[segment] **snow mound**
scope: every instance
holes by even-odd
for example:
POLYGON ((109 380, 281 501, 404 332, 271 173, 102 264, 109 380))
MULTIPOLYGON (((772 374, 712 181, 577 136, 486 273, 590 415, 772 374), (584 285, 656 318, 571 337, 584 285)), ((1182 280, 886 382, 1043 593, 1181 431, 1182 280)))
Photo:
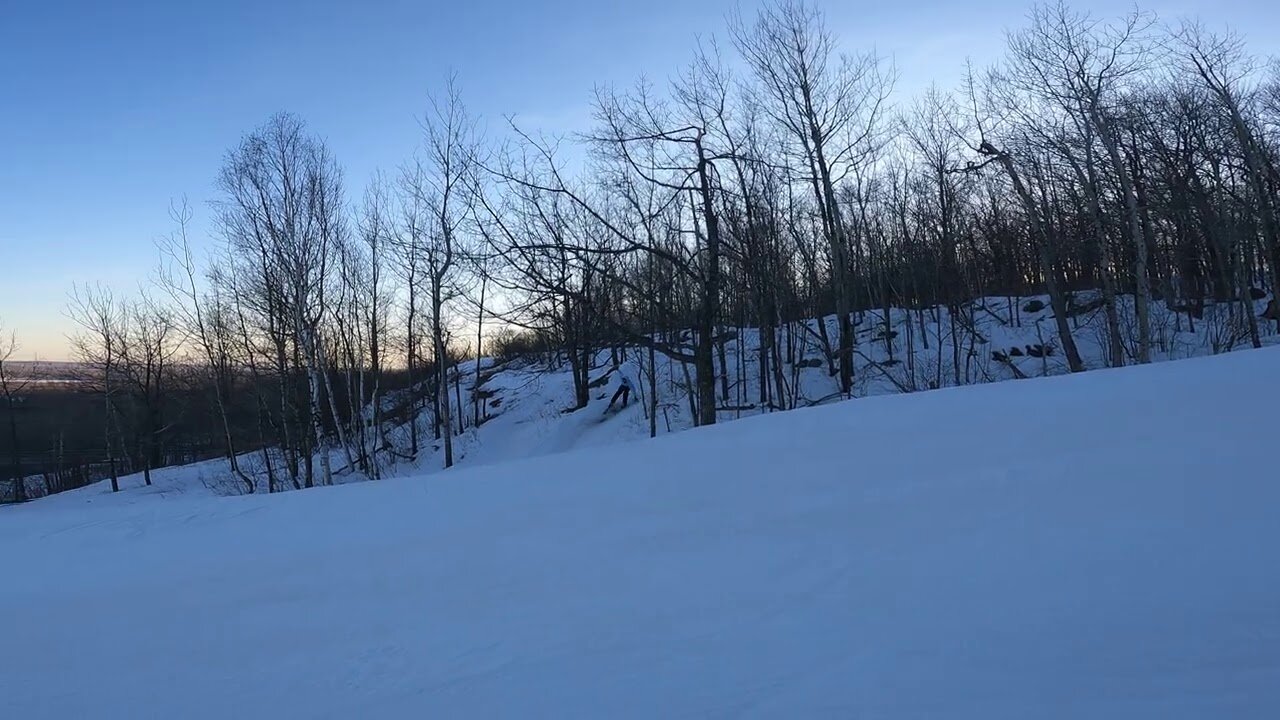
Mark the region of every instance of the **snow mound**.
POLYGON ((1280 526, 1274 443, 1280 350, 1265 350, 1153 366, 871 399, 760 417, 664 437, 452 472, 279 495, 220 498, 180 495, 130 504, 39 503, 0 509, 0 718, 758 717, 967 718, 1280 718, 1280 526))

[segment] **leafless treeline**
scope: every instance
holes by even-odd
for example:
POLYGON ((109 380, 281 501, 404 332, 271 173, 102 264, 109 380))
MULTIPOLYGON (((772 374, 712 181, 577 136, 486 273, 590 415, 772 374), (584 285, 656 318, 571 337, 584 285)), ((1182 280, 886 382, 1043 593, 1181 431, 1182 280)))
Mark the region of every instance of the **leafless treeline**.
POLYGON ((1249 55, 1238 37, 1142 14, 1099 19, 1060 5, 1037 6, 1009 36, 1003 60, 950 91, 935 88, 912 100, 893 95, 894 71, 884 58, 840 47, 815 6, 781 0, 752 17, 729 17, 724 46, 708 42, 670 82, 595 90, 595 130, 581 138, 545 137, 510 120, 483 133, 452 80, 421 117, 424 143, 412 160, 348 198, 337 160, 297 117, 277 114, 228 154, 219 178, 217 249, 207 261, 195 257, 185 235, 191 212, 177 209, 178 231, 164 244, 165 270, 146 300, 122 304, 91 291, 76 297, 83 360, 101 368, 105 449, 114 457, 119 413, 114 397, 131 397, 141 454, 165 437, 164 378, 179 362, 206 370, 223 450, 248 492, 329 483, 338 471, 376 477, 387 462, 419 456, 422 429, 452 465, 452 437, 484 421, 482 401, 460 378, 463 358, 531 350, 549 353, 573 369, 576 407, 587 404, 593 359, 601 348, 628 347, 677 361, 688 376, 690 414, 701 424, 714 423, 728 396, 723 340, 743 328, 757 328, 753 401, 761 408, 788 409, 797 335, 818 346, 841 394, 854 392, 858 325, 867 310, 897 308, 949 322, 950 384, 973 382, 959 357, 973 351, 975 297, 1047 295, 1056 317, 1058 346, 1075 372, 1087 368, 1068 320, 1081 290, 1097 290, 1107 332, 1100 362, 1115 365, 1152 360, 1168 336, 1152 309, 1193 330, 1208 306, 1228 309, 1229 326, 1218 350, 1278 332, 1275 305, 1259 319, 1253 303, 1280 285, 1280 71, 1249 55), (834 328, 801 320, 834 315, 834 328))

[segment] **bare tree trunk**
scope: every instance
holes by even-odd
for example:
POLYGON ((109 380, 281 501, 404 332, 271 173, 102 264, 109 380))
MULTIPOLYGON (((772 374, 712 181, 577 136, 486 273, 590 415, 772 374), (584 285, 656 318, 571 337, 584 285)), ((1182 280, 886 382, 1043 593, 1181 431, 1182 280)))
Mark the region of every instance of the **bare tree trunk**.
POLYGON ((1117 310, 1115 282, 1113 271, 1114 263, 1111 245, 1103 224, 1103 213, 1098 196, 1098 180, 1094 160, 1094 149, 1091 136, 1086 136, 1084 170, 1069 154, 1067 157, 1073 168, 1088 205, 1092 230, 1099 248, 1100 258, 1099 274, 1108 334, 1109 363, 1113 368, 1125 365, 1123 342, 1117 310))
POLYGON ((474 414, 474 426, 479 427, 482 422, 482 415, 481 411, 484 403, 480 392, 482 351, 486 293, 488 281, 488 271, 481 269, 481 286, 478 307, 478 312, 475 353, 475 378, 473 394, 474 414))
MULTIPOLYGON (((352 454, 352 448, 343 423, 338 410, 338 404, 333 389, 330 374, 326 369, 322 369, 319 374, 322 379, 324 392, 335 428, 348 468, 355 470, 356 462, 352 454)), ((362 403, 358 399, 353 405, 353 414, 351 419, 352 423, 362 423, 362 403)), ((351 392, 358 397, 363 397, 363 389, 357 388, 351 392)), ((322 441, 317 437, 317 446, 322 441)))
POLYGON ((1045 284, 1055 316, 1058 331, 1071 372, 1082 372, 1084 367, 1067 321, 1067 310, 1065 298, 1057 281, 1056 261, 1052 238, 1047 233, 1033 197, 1027 189, 1009 155, 984 140, 979 151, 1000 163, 1011 182, 1028 218, 1034 234, 1040 240, 1037 244, 1045 284))
POLYGON ((1120 186, 1120 191, 1124 199, 1128 229, 1134 252, 1135 311, 1139 337, 1138 363, 1150 363, 1151 329, 1149 313, 1150 287, 1147 244, 1143 231, 1132 180, 1129 169, 1120 152, 1118 141, 1110 124, 1099 117, 1095 110, 1094 121, 1098 127, 1103 145, 1107 152, 1120 186))
POLYGON ((438 408, 437 427, 443 429, 442 434, 444 453, 444 468, 450 468, 454 465, 451 404, 449 396, 448 369, 448 359, 445 345, 442 313, 443 303, 440 278, 438 274, 432 278, 432 330, 436 369, 436 392, 438 408))
POLYGON ((112 416, 111 395, 112 391, 111 380, 111 365, 109 359, 105 368, 104 379, 104 440, 105 450, 109 464, 112 492, 119 492, 120 488, 114 446, 111 432, 112 416))
POLYGON ((695 349, 695 369, 698 386, 701 425, 714 425, 717 420, 714 364, 712 356, 714 339, 714 329, 719 313, 720 275, 720 254, 721 242, 719 220, 715 210, 710 174, 710 164, 705 158, 701 142, 697 143, 699 188, 706 241, 706 257, 703 272, 702 304, 697 331, 698 337, 695 349))
MULTIPOLYGON (((323 379, 319 377, 320 370, 313 365, 308 371, 308 377, 310 393, 310 413, 314 435, 315 450, 319 455, 321 470, 321 484, 326 485, 332 485, 332 473, 328 448, 324 442, 324 432, 322 422, 321 399, 321 391, 323 379)), ((310 455, 307 462, 310 463, 310 455)))

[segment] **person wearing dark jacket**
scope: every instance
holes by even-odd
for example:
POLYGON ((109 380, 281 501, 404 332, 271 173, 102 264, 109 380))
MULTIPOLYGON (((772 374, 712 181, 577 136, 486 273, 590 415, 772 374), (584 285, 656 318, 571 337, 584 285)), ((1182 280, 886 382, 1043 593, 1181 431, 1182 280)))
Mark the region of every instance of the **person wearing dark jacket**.
POLYGON ((620 369, 619 372, 619 385, 605 410, 605 414, 609 411, 617 401, 621 398, 621 407, 626 409, 632 387, 632 384, 629 376, 625 371, 620 369))

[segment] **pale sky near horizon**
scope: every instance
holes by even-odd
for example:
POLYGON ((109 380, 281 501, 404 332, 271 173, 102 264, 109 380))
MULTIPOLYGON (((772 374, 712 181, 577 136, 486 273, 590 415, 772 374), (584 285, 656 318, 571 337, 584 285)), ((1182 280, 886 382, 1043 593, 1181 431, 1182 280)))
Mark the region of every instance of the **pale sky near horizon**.
MULTIPOLYGON (((21 358, 66 359, 72 325, 63 311, 74 284, 101 282, 123 293, 133 292, 157 264, 154 239, 172 229, 167 206, 185 194, 197 212, 196 231, 204 233, 216 174, 224 152, 276 110, 294 111, 327 141, 346 171, 348 195, 356 198, 375 169, 392 169, 414 152, 427 95, 456 70, 469 109, 491 123, 514 113, 525 126, 553 133, 586 129, 594 84, 629 84, 642 74, 660 82, 688 61, 699 38, 725 39, 725 14, 739 4, 748 14, 758 3, 745 0, 647 0, 643 2, 476 0, 459 4, 403 0, 279 2, 68 1, 0 0, 0 325, 17 333, 21 358)), ((1026 0, 875 2, 818 0, 846 50, 874 49, 893 58, 900 75, 898 99, 908 98, 934 81, 946 89, 958 83, 967 56, 981 67, 1000 56, 1005 29, 1020 26, 1031 3, 1026 0)), ((1256 54, 1276 54, 1280 10, 1265 0, 1156 0, 1139 5, 1167 19, 1188 15, 1243 31, 1256 54)), ((1081 0, 1072 6, 1106 15, 1126 4, 1081 0)))

